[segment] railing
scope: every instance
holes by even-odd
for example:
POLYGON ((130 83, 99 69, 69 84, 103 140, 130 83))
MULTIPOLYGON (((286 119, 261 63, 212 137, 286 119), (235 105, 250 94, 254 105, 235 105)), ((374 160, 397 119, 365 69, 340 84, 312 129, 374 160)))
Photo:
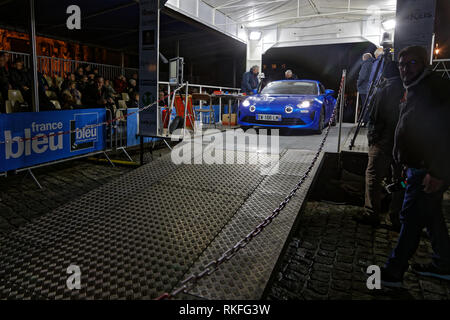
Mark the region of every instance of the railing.
MULTIPOLYGON (((190 82, 187 86, 188 93, 193 93, 193 91, 196 87, 199 91, 199 93, 204 93, 208 91, 212 91, 217 90, 221 91, 225 90, 226 91, 230 91, 230 93, 240 93, 241 89, 239 88, 235 88, 220 86, 216 86, 196 84, 190 84, 190 82)), ((168 100, 168 106, 172 105, 171 104, 171 88, 169 82, 158 81, 158 88, 161 89, 161 86, 165 86, 167 90, 168 100)), ((157 114, 157 121, 158 125, 157 132, 158 130, 158 135, 162 136, 163 129, 161 125, 162 121, 161 112, 161 106, 158 105, 157 114)), ((223 99, 219 98, 219 123, 222 123, 221 114, 222 116, 222 100, 223 99)), ((201 108, 203 104, 201 100, 199 104, 201 108)), ((187 103, 185 107, 187 108, 187 103)), ((210 94, 213 92, 209 92, 210 94)))
POLYGON ((443 72, 442 77, 447 76, 448 79, 450 79, 450 70, 447 68, 446 63, 450 63, 450 59, 437 59, 433 60, 433 71, 438 72, 443 72))
MULTIPOLYGON (((64 77, 68 73, 75 73, 78 68, 83 66, 90 65, 93 70, 95 67, 104 78, 112 80, 120 75, 124 75, 129 79, 133 73, 138 72, 138 69, 134 68, 123 68, 119 66, 80 61, 53 57, 42 56, 38 56, 38 72, 40 72, 51 77, 64 77)), ((30 54, 7 51, 0 51, 1 53, 10 53, 10 60, 13 64, 19 58, 24 61, 24 66, 29 69, 31 68, 31 56, 30 54)))

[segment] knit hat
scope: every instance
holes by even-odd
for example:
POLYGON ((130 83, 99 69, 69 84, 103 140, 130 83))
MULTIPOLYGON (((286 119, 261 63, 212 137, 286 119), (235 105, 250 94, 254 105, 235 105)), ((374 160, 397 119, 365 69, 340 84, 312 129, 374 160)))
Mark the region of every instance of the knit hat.
POLYGON ((398 65, 395 61, 389 61, 386 65, 383 71, 383 77, 388 79, 389 78, 400 77, 400 75, 398 65))

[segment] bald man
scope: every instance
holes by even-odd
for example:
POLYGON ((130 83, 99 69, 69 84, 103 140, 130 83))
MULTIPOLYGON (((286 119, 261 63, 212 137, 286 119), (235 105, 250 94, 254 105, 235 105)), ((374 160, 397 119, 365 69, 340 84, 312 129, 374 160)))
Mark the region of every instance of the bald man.
POLYGON ((285 80, 298 80, 298 79, 297 75, 293 74, 292 70, 287 70, 285 73, 285 80))

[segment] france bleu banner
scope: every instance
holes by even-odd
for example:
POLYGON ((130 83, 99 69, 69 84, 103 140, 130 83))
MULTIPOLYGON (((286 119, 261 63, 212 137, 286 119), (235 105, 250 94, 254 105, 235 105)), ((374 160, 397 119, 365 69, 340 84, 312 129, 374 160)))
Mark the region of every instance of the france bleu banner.
POLYGON ((106 109, 86 109, 84 110, 76 110, 54 111, 34 113, 0 114, 0 172, 23 168, 103 150, 105 146, 105 126, 92 126, 106 121, 106 109))

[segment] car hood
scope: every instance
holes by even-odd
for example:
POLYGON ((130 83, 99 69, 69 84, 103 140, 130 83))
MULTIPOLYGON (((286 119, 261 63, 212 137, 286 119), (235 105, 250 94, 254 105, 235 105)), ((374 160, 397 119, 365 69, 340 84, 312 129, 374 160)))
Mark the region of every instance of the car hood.
POLYGON ((307 100, 312 100, 318 97, 317 95, 256 95, 248 98, 249 102, 254 105, 261 105, 270 106, 292 104, 296 104, 302 101, 307 100))

